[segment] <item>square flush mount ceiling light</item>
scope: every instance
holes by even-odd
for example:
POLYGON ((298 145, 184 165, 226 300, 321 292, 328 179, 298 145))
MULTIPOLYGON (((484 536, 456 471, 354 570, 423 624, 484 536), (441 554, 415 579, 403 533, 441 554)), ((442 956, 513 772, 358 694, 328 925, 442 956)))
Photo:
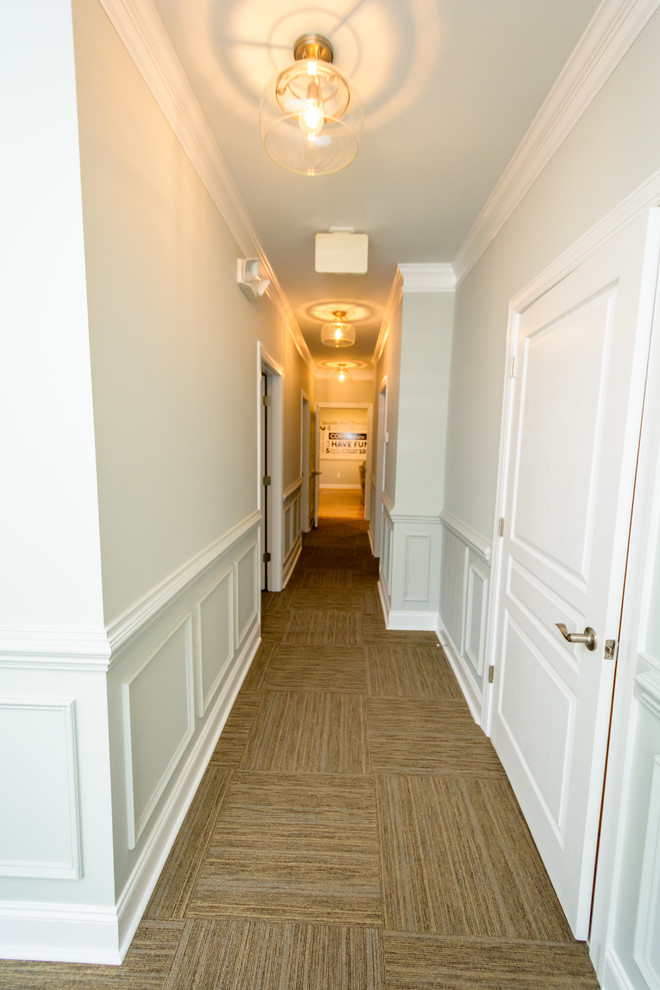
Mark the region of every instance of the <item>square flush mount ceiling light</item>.
POLYGON ((332 230, 327 233, 317 233, 315 240, 315 271, 319 273, 364 274, 368 271, 368 235, 355 233, 349 230, 332 230))

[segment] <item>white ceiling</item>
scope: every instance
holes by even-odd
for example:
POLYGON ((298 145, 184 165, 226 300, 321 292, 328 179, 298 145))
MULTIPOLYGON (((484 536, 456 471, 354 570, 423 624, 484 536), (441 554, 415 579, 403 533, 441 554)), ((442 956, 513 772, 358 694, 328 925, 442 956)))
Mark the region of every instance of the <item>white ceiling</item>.
POLYGON ((397 264, 451 262, 598 6, 598 0, 332 0, 319 0, 315 5, 297 0, 153 0, 315 360, 370 361, 397 264), (351 78, 365 105, 365 129, 357 159, 343 171, 331 176, 309 177, 290 174, 270 161, 261 143, 258 123, 259 95, 271 76, 292 61, 293 41, 310 30, 322 33, 333 42, 336 66, 351 78), (361 276, 322 275, 314 273, 314 234, 332 227, 350 227, 369 234, 369 273, 361 276), (322 315, 338 308, 351 309, 358 335, 356 346, 339 351, 320 345, 322 315))

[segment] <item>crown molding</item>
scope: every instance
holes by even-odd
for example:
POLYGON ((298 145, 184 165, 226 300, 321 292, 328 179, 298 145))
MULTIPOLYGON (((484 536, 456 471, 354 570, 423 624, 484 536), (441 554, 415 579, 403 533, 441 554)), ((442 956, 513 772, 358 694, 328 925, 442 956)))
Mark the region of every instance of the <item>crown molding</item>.
POLYGON ((403 289, 403 277, 399 268, 397 269, 384 311, 380 329, 372 359, 374 365, 377 365, 381 357, 387 341, 392 323, 399 305, 401 301, 403 289))
POLYGON ((453 291, 456 286, 456 279, 453 264, 433 263, 435 264, 399 264, 398 269, 402 277, 402 289, 404 293, 413 292, 419 293, 424 292, 442 292, 453 291))
POLYGON ((259 259, 262 273, 271 282, 266 294, 276 308, 303 359, 313 367, 313 361, 290 305, 266 254, 257 232, 167 33, 151 0, 99 0, 114 28, 225 221, 243 256, 259 259))
POLYGON ((466 276, 501 229, 580 118, 589 106, 660 5, 660 0, 603 0, 581 38, 457 253, 453 263, 458 283, 466 276))

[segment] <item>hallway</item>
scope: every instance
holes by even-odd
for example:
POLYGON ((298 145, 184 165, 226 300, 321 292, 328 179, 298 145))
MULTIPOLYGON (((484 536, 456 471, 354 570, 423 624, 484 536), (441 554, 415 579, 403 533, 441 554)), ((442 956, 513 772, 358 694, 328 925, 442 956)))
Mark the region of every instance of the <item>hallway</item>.
POLYGON ((586 946, 574 942, 491 744, 473 722, 434 633, 387 632, 378 601, 377 564, 371 554, 364 520, 328 518, 322 505, 319 528, 305 536, 301 558, 284 593, 264 595, 261 645, 124 963, 120 968, 0 961, 0 989, 125 988, 133 990, 411 990, 415 988, 596 988, 586 946))

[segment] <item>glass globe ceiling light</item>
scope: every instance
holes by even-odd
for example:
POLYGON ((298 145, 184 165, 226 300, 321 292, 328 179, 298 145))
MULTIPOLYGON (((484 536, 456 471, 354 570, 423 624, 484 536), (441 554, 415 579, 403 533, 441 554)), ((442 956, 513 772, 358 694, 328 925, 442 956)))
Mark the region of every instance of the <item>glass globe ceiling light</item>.
POLYGON ((321 329, 321 342, 326 345, 330 346, 339 347, 350 346, 354 344, 356 339, 355 327, 345 320, 346 312, 341 310, 334 311, 335 319, 323 325, 321 329))
POLYGON ((320 34, 307 34, 300 37, 293 46, 295 62, 269 83, 262 96, 260 110, 260 129, 265 148, 272 160, 282 167, 297 174, 320 175, 336 172, 349 165, 357 153, 363 118, 362 108, 358 97, 350 88, 348 80, 332 65, 334 54, 331 43, 320 34))
POLYGON ((346 365, 339 363, 337 367, 338 371, 337 377, 339 382, 342 383, 350 381, 351 377, 350 373, 346 369, 346 365))

